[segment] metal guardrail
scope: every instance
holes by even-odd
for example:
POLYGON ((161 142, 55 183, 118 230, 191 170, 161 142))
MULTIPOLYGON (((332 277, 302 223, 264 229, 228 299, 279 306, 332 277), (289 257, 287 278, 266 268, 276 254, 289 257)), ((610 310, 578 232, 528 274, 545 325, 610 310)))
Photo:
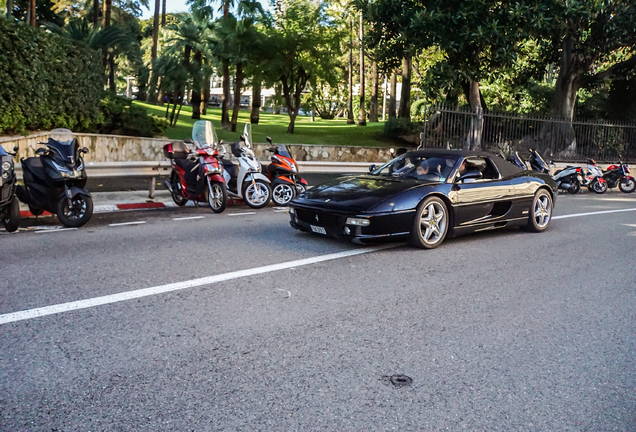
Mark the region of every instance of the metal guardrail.
MULTIPOLYGON (((86 173, 89 178, 139 177, 147 177, 149 180, 149 198, 154 198, 156 181, 156 177, 169 176, 171 171, 171 166, 169 161, 141 161, 139 162, 86 162, 86 173)), ((299 161, 298 164, 300 173, 362 173, 367 172, 371 163, 361 162, 339 162, 317 161, 299 161)), ((15 170, 19 180, 22 180, 22 171, 21 166, 18 162, 15 166, 15 170)), ((376 165, 381 165, 379 161, 376 165)))

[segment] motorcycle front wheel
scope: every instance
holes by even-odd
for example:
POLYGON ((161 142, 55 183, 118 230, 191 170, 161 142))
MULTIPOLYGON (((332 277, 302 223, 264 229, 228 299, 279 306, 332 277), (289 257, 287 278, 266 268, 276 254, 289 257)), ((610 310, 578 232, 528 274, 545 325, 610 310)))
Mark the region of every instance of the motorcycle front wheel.
POLYGON ((287 183, 276 183, 272 190, 272 201, 278 206, 286 206, 296 195, 296 190, 295 185, 287 183))
POLYGON ((619 189, 624 193, 630 193, 634 192, 635 189, 636 191, 636 180, 632 177, 622 177, 619 182, 619 189))
POLYGON ((602 194, 606 192, 608 188, 607 182, 602 182, 604 183, 599 182, 596 178, 591 186, 592 190, 592 191, 598 194, 602 194))
POLYGON ((213 212, 220 213, 224 211, 226 207, 227 203, 227 191, 225 183, 218 182, 214 181, 208 181, 208 202, 213 212))
POLYGON ((67 198, 64 196, 60 198, 57 204, 57 214, 58 218, 62 224, 68 227, 81 227, 89 221, 93 212, 93 202, 90 196, 79 194, 72 198, 72 205, 69 207, 67 198))
POLYGON ((6 215, 2 219, 6 232, 13 232, 17 230, 19 226, 20 214, 18 198, 14 196, 10 203, 7 206, 6 210, 6 215))
POLYGON ((271 189, 268 183, 266 183, 261 180, 257 180, 252 183, 247 183, 243 191, 243 197, 246 203, 249 207, 257 209, 265 207, 269 202, 271 198, 271 189))

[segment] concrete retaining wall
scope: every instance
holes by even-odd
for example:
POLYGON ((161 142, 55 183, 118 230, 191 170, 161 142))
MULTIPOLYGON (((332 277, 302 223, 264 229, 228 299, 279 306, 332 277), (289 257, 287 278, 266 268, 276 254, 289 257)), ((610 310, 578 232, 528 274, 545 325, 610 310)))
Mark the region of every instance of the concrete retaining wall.
MULTIPOLYGON (((87 134, 78 133, 74 136, 78 139, 80 147, 87 147, 89 152, 85 157, 86 162, 120 162, 159 161, 166 160, 161 150, 165 144, 175 140, 163 139, 109 135, 87 134)), ((372 147, 356 147, 288 144, 292 155, 297 161, 363 162, 384 162, 390 160, 390 153, 388 148, 372 147)), ((26 137, 21 136, 0 138, 0 144, 9 152, 15 145, 19 146, 19 157, 33 157, 37 148, 41 147, 37 142, 46 142, 49 137, 49 132, 38 132, 26 137)), ((254 144, 254 151, 258 159, 262 161, 268 161, 271 153, 266 150, 271 146, 266 144, 254 144)), ((226 142, 225 148, 230 155, 230 145, 226 142)))

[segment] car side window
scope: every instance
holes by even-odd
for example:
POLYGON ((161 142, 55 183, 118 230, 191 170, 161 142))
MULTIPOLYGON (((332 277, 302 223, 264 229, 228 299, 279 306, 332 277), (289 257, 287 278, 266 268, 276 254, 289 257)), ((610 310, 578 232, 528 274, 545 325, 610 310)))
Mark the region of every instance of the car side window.
POLYGON ((483 175, 479 180, 473 179, 468 179, 464 180, 464 183, 479 181, 486 181, 495 180, 500 178, 498 170, 492 161, 486 157, 471 157, 466 159, 460 168, 457 175, 458 179, 463 173, 477 171, 483 175))

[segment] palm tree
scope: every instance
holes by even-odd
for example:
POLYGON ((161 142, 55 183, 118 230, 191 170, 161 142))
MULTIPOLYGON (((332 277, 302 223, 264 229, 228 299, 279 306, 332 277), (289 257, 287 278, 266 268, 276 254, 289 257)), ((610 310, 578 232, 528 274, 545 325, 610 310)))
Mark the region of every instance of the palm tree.
POLYGON ((192 119, 200 119, 201 112, 200 108, 201 102, 202 76, 203 58, 210 56, 209 48, 210 38, 210 25, 209 21, 202 21, 196 20, 192 14, 178 14, 178 23, 165 27, 175 33, 167 41, 169 48, 165 51, 172 56, 183 51, 183 67, 189 72, 193 82, 191 102, 192 106, 192 119), (191 62, 192 55, 194 61, 191 62))

